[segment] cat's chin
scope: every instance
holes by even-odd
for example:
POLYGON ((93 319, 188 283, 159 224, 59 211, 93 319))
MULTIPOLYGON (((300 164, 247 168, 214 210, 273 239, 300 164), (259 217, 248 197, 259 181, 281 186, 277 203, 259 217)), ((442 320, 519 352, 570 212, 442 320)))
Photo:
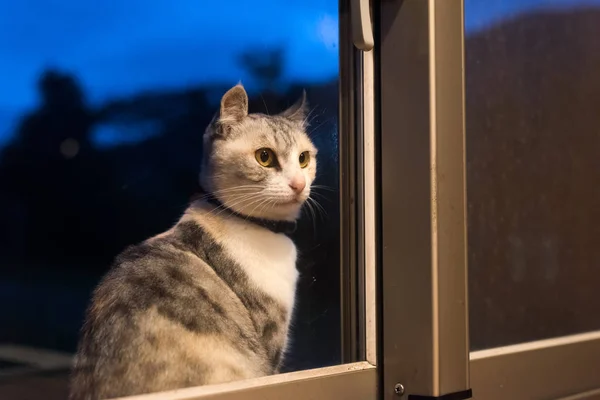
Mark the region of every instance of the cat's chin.
POLYGON ((284 208, 289 207, 299 207, 302 205, 303 201, 300 199, 295 198, 288 200, 284 200, 276 202, 274 206, 276 207, 280 207, 284 208))
POLYGON ((273 205, 268 211, 266 210, 260 213, 256 213, 251 216, 255 217, 273 220, 290 221, 295 221, 299 218, 303 202, 302 200, 291 200, 279 202, 273 205))

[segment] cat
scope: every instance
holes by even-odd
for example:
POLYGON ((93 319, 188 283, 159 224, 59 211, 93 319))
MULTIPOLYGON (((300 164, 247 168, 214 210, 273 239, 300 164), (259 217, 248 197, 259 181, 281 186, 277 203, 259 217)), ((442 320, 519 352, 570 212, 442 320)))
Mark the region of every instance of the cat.
POLYGON ((127 249, 117 257, 112 267, 94 291, 81 332, 71 376, 69 400, 94 400, 233 381, 278 373, 286 350, 298 276, 296 265, 297 250, 289 235, 294 229, 315 178, 317 150, 307 134, 307 105, 305 92, 295 104, 281 114, 272 116, 248 112, 248 96, 243 86, 239 83, 222 96, 219 111, 204 133, 200 183, 207 195, 191 203, 178 222, 169 230, 127 249))

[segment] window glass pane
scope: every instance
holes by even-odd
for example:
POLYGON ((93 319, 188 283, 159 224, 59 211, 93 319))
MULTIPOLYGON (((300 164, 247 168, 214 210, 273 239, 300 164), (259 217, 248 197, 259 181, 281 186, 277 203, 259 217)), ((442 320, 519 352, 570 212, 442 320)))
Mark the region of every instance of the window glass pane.
POLYGON ((533 1, 511 0, 466 0, 466 113, 471 345, 473 350, 554 337, 600 329, 600 298, 597 293, 600 283, 600 191, 597 187, 600 177, 600 115, 598 107, 600 100, 600 1, 546 0, 533 1))
MULTIPOLYGON (((268 371, 278 358, 279 342, 267 349, 270 338, 285 336, 285 311, 293 297, 293 285, 285 290, 285 268, 272 260, 294 260, 285 238, 270 242, 269 222, 249 220, 247 216, 281 219, 290 216, 297 205, 276 205, 276 194, 256 196, 257 191, 278 189, 292 202, 308 193, 300 187, 311 181, 310 168, 318 160, 318 171, 292 239, 297 244, 299 275, 288 345, 279 371, 291 371, 340 363, 340 210, 338 184, 338 0, 290 2, 270 0, 253 1, 199 2, 195 0, 100 2, 30 0, 2 5, 0 18, 0 48, 0 292, 0 377, 0 398, 65 398, 68 374, 91 295, 115 259, 126 248, 162 233, 157 243, 127 253, 135 265, 100 290, 91 312, 99 319, 83 331, 93 335, 105 328, 108 333, 100 349, 88 349, 89 354, 118 352, 111 342, 121 341, 120 365, 109 358, 104 362, 124 377, 131 372, 125 359, 156 372, 143 372, 140 380, 154 379, 152 390, 172 388, 166 369, 181 377, 176 386, 192 386, 203 382, 184 367, 196 362, 193 345, 210 349, 208 342, 182 341, 190 335, 211 335, 215 349, 222 330, 241 330, 239 343, 251 336, 258 347, 243 350, 260 354, 268 371), (223 94, 241 80, 249 96, 249 112, 273 115, 290 108, 306 88, 309 111, 294 122, 293 109, 283 122, 264 116, 254 117, 251 128, 243 114, 243 95, 232 94, 219 113, 221 124, 213 126, 212 147, 242 134, 248 137, 235 143, 243 148, 218 147, 229 160, 212 161, 213 174, 202 168, 203 134, 218 111, 223 94), (199 219, 217 221, 202 232, 170 230, 192 201, 207 198, 199 186, 199 172, 210 174, 219 205, 206 203, 199 219), (207 248, 212 240, 223 248, 224 257, 234 258, 234 268, 216 259, 222 254, 207 248), (201 259, 212 265, 192 280, 193 259, 201 259), (239 318, 223 329, 212 316, 222 312, 226 320, 234 311, 239 318), (305 121, 319 156, 298 132, 305 121), (246 298, 235 285, 248 285, 246 298), (276 148, 262 156, 258 148, 276 148), (238 265, 245 259, 255 270, 238 265), (230 247, 234 236, 240 245, 230 247), (259 230, 254 238, 246 231, 259 230)), ((252 376, 248 369, 230 365, 212 375, 252 376)))

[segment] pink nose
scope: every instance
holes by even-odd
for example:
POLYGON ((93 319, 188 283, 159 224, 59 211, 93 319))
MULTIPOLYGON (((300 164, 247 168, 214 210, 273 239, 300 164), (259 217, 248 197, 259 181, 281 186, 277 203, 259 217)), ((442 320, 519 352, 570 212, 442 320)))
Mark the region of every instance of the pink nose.
POLYGON ((303 176, 299 176, 294 178, 290 181, 289 186, 295 193, 300 194, 304 189, 306 185, 306 182, 303 176))

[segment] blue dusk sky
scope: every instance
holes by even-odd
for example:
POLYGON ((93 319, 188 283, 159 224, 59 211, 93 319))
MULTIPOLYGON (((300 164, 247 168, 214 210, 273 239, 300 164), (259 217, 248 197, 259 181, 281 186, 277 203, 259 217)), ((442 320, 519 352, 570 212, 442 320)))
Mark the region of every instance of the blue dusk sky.
MULTIPOLYGON (((0 0, 0 145, 7 141, 19 116, 36 105, 35 83, 40 73, 51 66, 72 73, 78 77, 91 104, 98 104, 111 97, 125 96, 149 89, 168 89, 209 82, 233 83, 240 80, 251 85, 235 58, 245 50, 281 46, 286 48, 285 80, 321 81, 333 78, 338 72, 338 2, 331 0, 232 0, 221 1, 183 0, 133 0, 111 1, 59 0, 0 0)), ((466 0, 466 33, 472 33, 500 20, 536 9, 570 8, 585 5, 600 5, 600 0, 466 0)))

